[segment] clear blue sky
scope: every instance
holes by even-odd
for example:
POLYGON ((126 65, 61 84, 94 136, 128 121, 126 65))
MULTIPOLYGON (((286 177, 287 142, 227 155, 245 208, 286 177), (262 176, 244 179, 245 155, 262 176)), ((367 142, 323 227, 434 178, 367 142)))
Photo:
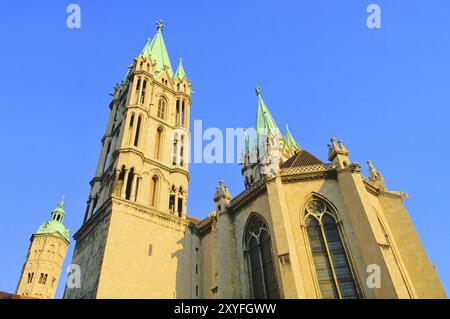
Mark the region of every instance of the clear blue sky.
MULTIPOLYGON (((448 136, 450 95, 449 85, 450 65, 450 0, 409 1, 353 0, 265 1, 84 1, 75 1, 82 8, 82 27, 78 31, 66 28, 66 7, 70 1, 43 1, 3 2, 0 13, 1 109, 0 142, 2 170, 0 188, 0 290, 14 292, 29 243, 29 237, 49 215, 62 196, 66 195, 66 224, 73 234, 81 224, 89 189, 88 183, 93 176, 105 127, 112 88, 124 75, 133 58, 155 32, 155 22, 162 17, 165 22, 164 36, 173 66, 182 55, 185 69, 194 87, 191 120, 202 119, 204 127, 249 127, 254 123, 256 107, 255 84, 261 84, 264 98, 278 124, 282 127, 287 122, 299 144, 325 161, 329 138, 335 136, 343 141, 351 153, 351 159, 364 164, 370 158, 384 175, 389 189, 408 192, 407 208, 431 260, 435 264, 446 290, 450 292, 450 258, 448 253, 450 240, 449 187, 450 171, 445 164, 450 155, 448 136), (369 30, 366 26, 366 7, 374 1, 382 7, 382 30, 369 30)), ((188 214, 201 218, 213 209, 213 191, 219 180, 223 178, 234 196, 244 189, 239 166, 232 164, 192 164, 190 177, 188 214)), ((66 277, 62 274, 57 296, 61 297, 66 277)), ((74 246, 72 240, 65 264, 70 263, 74 246)))

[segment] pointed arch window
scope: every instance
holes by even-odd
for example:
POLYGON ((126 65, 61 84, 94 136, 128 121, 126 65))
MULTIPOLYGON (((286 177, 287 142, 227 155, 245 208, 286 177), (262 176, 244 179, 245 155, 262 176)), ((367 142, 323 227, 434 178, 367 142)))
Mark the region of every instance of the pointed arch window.
POLYGON ((129 133, 127 134, 131 135, 129 137, 129 144, 131 144, 132 137, 133 133, 134 121, 134 114, 131 114, 129 125, 129 131, 128 129, 129 133))
POLYGON ((305 210, 305 224, 317 278, 322 298, 327 299, 354 299, 359 297, 351 267, 344 247, 342 238, 332 209, 324 200, 317 198, 313 198, 307 204, 305 210))
POLYGON ((157 117, 164 120, 165 119, 166 101, 164 98, 160 98, 159 102, 158 103, 157 117))
POLYGON ((163 128, 158 126, 156 134, 155 149, 155 153, 154 157, 158 160, 162 159, 161 158, 161 146, 162 142, 163 128))
POLYGON ((178 163, 178 133, 176 132, 174 133, 173 148, 172 163, 173 165, 177 165, 178 163))
POLYGON ((180 117, 180 122, 183 127, 185 124, 185 100, 182 100, 181 110, 180 117))
POLYGON ((144 104, 145 100, 146 90, 147 84, 147 80, 144 80, 143 82, 141 94, 141 98, 140 103, 143 104, 144 104))
POLYGON ((180 166, 183 166, 184 164, 185 148, 185 141, 184 134, 181 134, 180 141, 180 166))
POLYGON ((255 299, 275 299, 280 298, 278 286, 272 254, 271 240, 267 225, 259 216, 254 215, 250 217, 246 230, 245 237, 246 254, 251 281, 252 292, 255 299))
POLYGON ((139 143, 140 134, 142 122, 142 116, 139 116, 137 122, 134 141, 134 146, 137 147, 138 147, 139 143))
POLYGON ((150 199, 150 206, 156 208, 157 206, 157 202, 159 183, 159 179, 157 175, 156 174, 152 176, 151 185, 150 192, 151 190, 150 199))

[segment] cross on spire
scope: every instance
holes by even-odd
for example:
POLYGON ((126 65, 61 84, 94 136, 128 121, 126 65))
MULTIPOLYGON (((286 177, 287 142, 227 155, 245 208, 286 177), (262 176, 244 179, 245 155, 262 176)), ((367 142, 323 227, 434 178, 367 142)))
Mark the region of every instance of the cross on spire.
POLYGON ((261 94, 261 87, 258 85, 257 84, 255 91, 258 96, 262 95, 261 94))
POLYGON ((162 19, 160 19, 157 23, 157 31, 162 31, 164 27, 164 23, 162 19))

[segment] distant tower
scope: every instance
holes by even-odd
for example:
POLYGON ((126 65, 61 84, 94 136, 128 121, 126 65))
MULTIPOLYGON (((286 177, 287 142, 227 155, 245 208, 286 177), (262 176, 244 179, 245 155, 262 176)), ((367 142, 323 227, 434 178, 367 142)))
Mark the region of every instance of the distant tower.
POLYGON ((48 299, 54 298, 63 263, 69 243, 69 230, 63 224, 63 220, 65 215, 64 208, 64 197, 56 208, 51 214, 51 219, 42 224, 36 232, 31 237, 31 242, 25 264, 24 264, 16 292, 19 295, 48 299))

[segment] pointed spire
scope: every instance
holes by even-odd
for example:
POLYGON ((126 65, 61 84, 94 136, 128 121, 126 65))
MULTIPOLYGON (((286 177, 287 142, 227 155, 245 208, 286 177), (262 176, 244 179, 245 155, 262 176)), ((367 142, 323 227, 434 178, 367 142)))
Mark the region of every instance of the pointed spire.
POLYGON ((256 93, 258 97, 257 116, 255 129, 258 135, 261 132, 271 132, 277 134, 281 138, 281 134, 279 129, 268 109, 262 98, 261 90, 260 86, 256 86, 256 93))
POLYGON ((157 32, 153 40, 148 39, 147 43, 143 50, 142 49, 141 55, 147 58, 151 57, 152 59, 156 61, 158 71, 163 71, 165 66, 167 66, 168 70, 170 76, 173 77, 173 72, 169 57, 167 51, 163 37, 162 32, 164 25, 162 20, 157 21, 157 32))
POLYGON ((181 80, 183 80, 184 76, 185 78, 186 76, 182 63, 182 59, 180 56, 179 60, 179 64, 178 66, 174 77, 176 78, 177 77, 181 80))
POLYGON ((296 143, 296 142, 289 129, 287 123, 286 126, 286 135, 284 136, 284 140, 287 146, 291 148, 293 150, 297 150, 302 148, 296 143))

